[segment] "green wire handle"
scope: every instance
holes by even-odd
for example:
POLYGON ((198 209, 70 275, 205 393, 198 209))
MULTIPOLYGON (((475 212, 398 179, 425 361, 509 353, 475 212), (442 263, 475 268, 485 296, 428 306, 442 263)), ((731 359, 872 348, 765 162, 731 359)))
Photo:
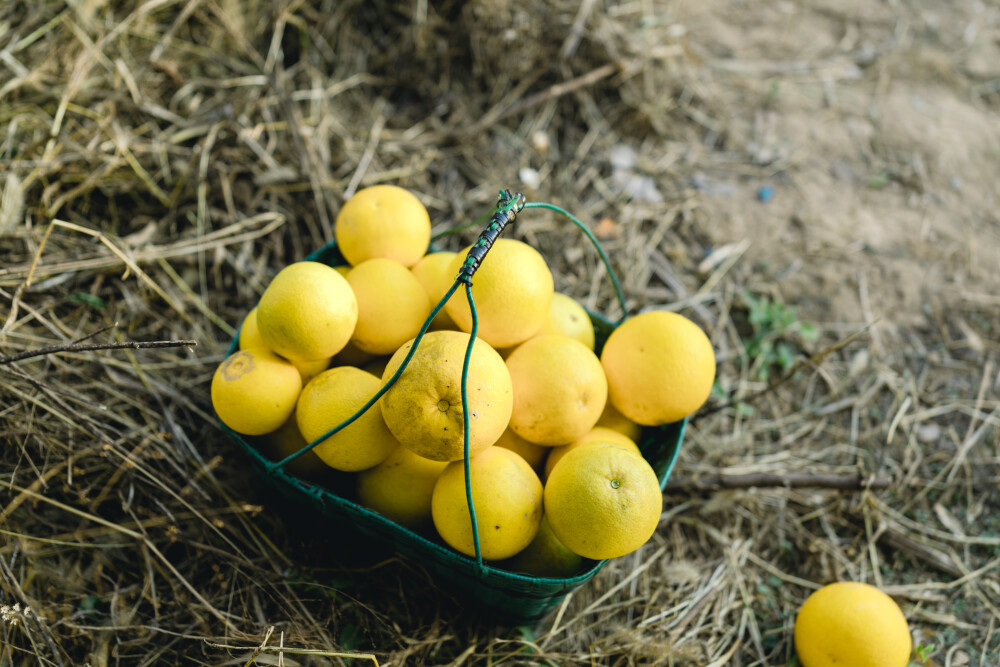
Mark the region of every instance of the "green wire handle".
MULTIPOLYGON (((465 490, 472 531, 476 564, 481 575, 487 574, 490 569, 483 561, 477 521, 472 494, 470 466, 470 419, 467 391, 468 375, 472 352, 478 331, 478 316, 472 291, 472 277, 495 242, 523 208, 547 208, 566 217, 582 230, 597 250, 613 283, 622 312, 618 324, 625 319, 626 304, 619 282, 607 256, 596 237, 574 216, 560 207, 546 203, 527 203, 523 194, 501 189, 498 195, 497 206, 487 226, 470 249, 451 287, 431 311, 418 332, 409 351, 393 375, 377 393, 355 413, 302 448, 277 462, 264 462, 265 469, 270 474, 313 449, 328 438, 350 425, 369 409, 394 385, 409 363, 433 320, 463 283, 470 310, 472 324, 462 368, 461 389, 463 413, 463 445, 465 490)), ((464 225, 437 235, 452 233, 468 226, 464 225)))

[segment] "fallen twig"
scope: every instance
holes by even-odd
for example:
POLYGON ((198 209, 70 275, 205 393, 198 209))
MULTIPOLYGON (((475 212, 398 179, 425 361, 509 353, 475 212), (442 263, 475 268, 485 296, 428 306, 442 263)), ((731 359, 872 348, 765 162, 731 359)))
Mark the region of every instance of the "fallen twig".
POLYGON ((186 346, 196 346, 197 342, 193 340, 164 340, 142 342, 138 341, 92 344, 81 344, 71 343, 48 346, 11 355, 0 356, 0 365, 5 365, 29 358, 57 353, 70 352, 81 352, 114 349, 129 349, 162 348, 186 346))
POLYGON ((712 476, 698 479, 673 479, 668 482, 664 490, 668 493, 699 493, 730 489, 743 489, 757 487, 809 488, 823 488, 844 490, 885 489, 891 485, 891 479, 887 477, 864 477, 857 475, 814 474, 800 473, 782 474, 760 473, 753 474, 712 476))

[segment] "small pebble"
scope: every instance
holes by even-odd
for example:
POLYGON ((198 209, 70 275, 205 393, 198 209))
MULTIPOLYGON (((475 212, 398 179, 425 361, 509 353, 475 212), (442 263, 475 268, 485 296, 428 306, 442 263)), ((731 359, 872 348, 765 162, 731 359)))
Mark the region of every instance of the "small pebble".
POLYGON ((921 424, 917 429, 917 440, 923 443, 929 443, 939 441, 942 435, 942 430, 940 426, 934 423, 921 424))
POLYGON ((528 167, 524 167, 519 170, 518 174, 520 181, 530 189, 537 189, 541 183, 541 178, 539 173, 536 169, 528 167))
POLYGON ((550 147, 550 140, 548 134, 540 130, 533 133, 531 139, 533 148, 537 151, 541 153, 547 152, 550 147))

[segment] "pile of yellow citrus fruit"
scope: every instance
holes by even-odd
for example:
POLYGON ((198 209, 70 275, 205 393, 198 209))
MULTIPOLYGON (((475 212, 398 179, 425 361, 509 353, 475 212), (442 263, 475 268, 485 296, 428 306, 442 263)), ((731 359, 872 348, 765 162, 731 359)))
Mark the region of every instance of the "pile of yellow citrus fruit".
POLYGON ((231 430, 254 438, 264 455, 276 461, 323 437, 311 451, 295 460, 287 472, 311 480, 330 468, 356 474, 356 502, 409 529, 440 540, 463 554, 474 555, 475 547, 465 485, 463 421, 468 414, 471 487, 482 557, 496 566, 540 576, 571 576, 585 559, 612 559, 636 550, 654 534, 663 508, 659 479, 637 445, 642 427, 676 422, 698 409, 708 397, 715 375, 715 357, 708 337, 696 324, 678 314, 654 310, 627 319, 611 333, 598 357, 591 318, 581 304, 555 291, 552 273, 541 254, 521 241, 499 238, 471 280, 478 321, 477 337, 469 344, 473 318, 463 285, 440 310, 414 350, 418 330, 454 283, 467 252, 428 252, 432 225, 427 210, 413 193, 389 184, 361 189, 344 204, 335 222, 335 240, 348 265, 335 267, 308 261, 288 265, 275 276, 241 326, 238 351, 225 359, 212 377, 211 396, 217 415, 231 430), (353 421, 328 434, 370 402, 393 379, 384 395, 353 421))

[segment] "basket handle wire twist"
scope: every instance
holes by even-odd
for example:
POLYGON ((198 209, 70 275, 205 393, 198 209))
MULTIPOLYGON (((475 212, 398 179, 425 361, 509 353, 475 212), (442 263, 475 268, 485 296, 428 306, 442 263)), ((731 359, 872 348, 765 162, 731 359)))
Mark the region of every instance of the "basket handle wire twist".
MULTIPOLYGON (((499 191, 496 208, 487 225, 469 251, 452 285, 428 315, 414 339, 413 343, 397 370, 376 394, 352 415, 296 452, 278 461, 264 463, 266 471, 271 474, 313 449, 329 437, 344 429, 366 412, 394 385, 409 363, 433 320, 462 284, 470 310, 472 323, 462 369, 461 388, 463 416, 463 450, 465 491, 470 517, 477 570, 482 575, 488 574, 491 568, 484 563, 472 493, 470 469, 470 433, 467 385, 471 357, 478 330, 478 317, 472 290, 472 278, 489 251, 508 225, 512 223, 520 211, 526 208, 549 209, 567 218, 581 229, 597 250, 613 284, 621 311, 617 324, 623 321, 627 312, 626 302, 617 277, 605 252, 598 240, 586 226, 566 210, 549 203, 527 202, 523 194, 504 189, 499 191)), ((462 226, 444 233, 456 231, 462 226)))

